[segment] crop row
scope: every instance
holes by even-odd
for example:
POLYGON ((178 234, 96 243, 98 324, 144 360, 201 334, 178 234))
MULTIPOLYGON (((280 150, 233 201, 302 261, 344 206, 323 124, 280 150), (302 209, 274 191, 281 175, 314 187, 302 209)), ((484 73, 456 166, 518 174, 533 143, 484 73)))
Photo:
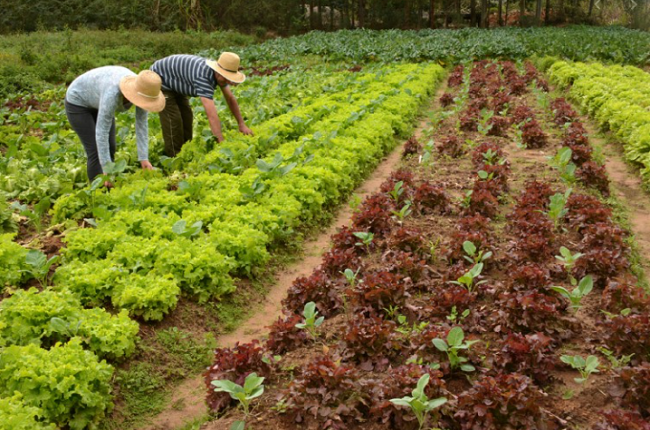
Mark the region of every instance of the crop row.
POLYGON ((571 63, 559 61, 553 64, 548 70, 551 80, 563 88, 568 88, 569 97, 583 109, 605 130, 610 130, 623 142, 626 159, 643 165, 641 172, 646 182, 650 181, 650 100, 650 75, 639 68, 628 66, 607 66, 596 63, 571 63))
POLYGON ((0 328, 5 344, 0 359, 0 395, 4 399, 0 407, 10 411, 7 420, 16 420, 16 414, 77 429, 99 421, 111 407, 109 390, 112 367, 98 357, 116 360, 133 353, 138 326, 126 313, 148 320, 159 320, 176 306, 180 291, 201 301, 234 292, 233 274, 245 273, 267 262, 270 246, 288 238, 299 227, 320 218, 322 212, 341 201, 394 143, 394 133, 405 133, 426 96, 433 91, 445 72, 439 65, 400 65, 389 70, 365 74, 350 80, 365 90, 362 97, 331 98, 332 119, 321 124, 317 133, 305 131, 304 139, 277 140, 278 155, 257 160, 254 166, 233 174, 204 172, 191 177, 180 173, 143 177, 142 172, 120 176, 111 192, 89 188, 59 199, 54 208, 55 218, 93 216, 97 227, 69 231, 66 238, 67 247, 62 249, 63 263, 55 274, 55 289, 20 291, 0 304, 0 328), (109 299, 114 307, 127 310, 113 316, 98 308, 84 309, 84 305, 102 305, 109 299))
MULTIPOLYGON (((593 161, 585 130, 574 110, 562 99, 553 100, 540 115, 528 106, 513 73, 512 65, 478 63, 469 72, 457 67, 449 80, 471 78, 453 97, 451 121, 442 120, 438 130, 440 157, 435 157, 433 172, 426 172, 434 150, 411 139, 405 149, 410 170, 398 170, 355 211, 351 223, 332 237, 333 246, 311 276, 296 279, 283 303, 283 315, 273 324, 266 342, 256 341, 216 350, 214 364, 205 373, 208 404, 217 412, 241 402, 244 413, 230 412, 215 424, 225 427, 234 419, 247 420, 252 402, 258 403, 257 418, 273 428, 426 428, 433 426, 452 429, 559 428, 582 425, 601 430, 643 428, 647 425, 648 383, 648 300, 627 272, 629 251, 625 232, 614 224, 611 209, 591 194, 580 194, 578 180, 605 193, 609 188, 575 173, 593 161), (547 167, 530 164, 511 168, 507 152, 519 150, 505 136, 526 124, 538 123, 530 132, 529 148, 549 147, 553 142, 540 123, 550 117, 562 133, 562 164, 556 156, 550 164, 559 174, 547 167), (596 402, 580 387, 572 405, 565 404, 561 371, 568 365, 582 373, 576 382, 585 386, 592 373, 608 374, 591 376, 592 389, 601 391, 607 400, 596 402), (508 121, 497 137, 491 137, 487 112, 505 91, 510 98, 508 111, 501 115, 508 121), (596 356, 568 355, 604 349, 613 366, 601 364, 596 356), (269 392, 252 394, 251 384, 261 376, 269 392), (524 177, 554 173, 550 181, 531 180, 522 185, 524 177), (510 205, 504 229, 491 222, 502 217, 506 205, 510 205), (413 171, 439 178, 439 182, 416 178, 413 171), (509 190, 523 185, 524 190, 508 199, 509 190), (600 299, 587 296, 592 289, 603 293, 600 299), (450 195, 456 191, 464 193, 457 203, 450 195), (451 145, 451 136, 469 144, 451 145), (464 184, 469 176, 474 180, 469 191, 464 184), (480 105, 485 111, 477 118, 473 116, 480 105), (610 398, 604 391, 615 386, 610 398), (473 84, 479 91, 465 92, 473 84)), ((527 66, 527 79, 544 82, 527 66)))

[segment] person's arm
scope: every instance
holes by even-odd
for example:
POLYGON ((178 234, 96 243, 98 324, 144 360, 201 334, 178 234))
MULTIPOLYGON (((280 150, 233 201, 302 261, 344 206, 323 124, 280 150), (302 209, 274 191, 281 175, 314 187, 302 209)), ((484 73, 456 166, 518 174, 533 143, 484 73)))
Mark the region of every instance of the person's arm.
POLYGON ((136 136, 136 142, 138 158, 143 169, 148 170, 153 170, 153 167, 148 159, 148 115, 147 111, 136 106, 136 118, 135 122, 136 136))
POLYGON ((240 132, 246 135, 254 135, 251 129, 247 127, 242 117, 238 103, 234 95, 230 89, 228 85, 224 87, 220 87, 225 99, 228 106, 230 110, 236 119, 238 123, 240 132))
POLYGON ((96 143, 99 161, 102 168, 102 174, 105 170, 105 165, 112 161, 110 153, 109 140, 109 135, 112 124, 114 120, 116 107, 117 106, 116 101, 117 97, 113 94, 104 94, 100 100, 97 117, 95 135, 96 133, 96 143))
POLYGON ((199 97, 202 103, 206 113, 210 126, 210 128, 213 134, 217 139, 218 142, 222 142, 224 140, 221 128, 220 120, 213 99, 205 97, 199 97))

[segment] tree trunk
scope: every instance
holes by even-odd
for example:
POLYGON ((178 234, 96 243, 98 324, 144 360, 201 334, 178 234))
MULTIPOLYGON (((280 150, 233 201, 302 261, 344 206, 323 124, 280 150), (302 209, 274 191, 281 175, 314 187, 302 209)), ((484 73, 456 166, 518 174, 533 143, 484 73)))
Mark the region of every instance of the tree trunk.
POLYGON ((329 8, 330 6, 329 17, 329 27, 330 31, 333 31, 334 29, 334 1, 330 1, 329 8))
POLYGON ((358 14, 359 27, 361 28, 365 27, 365 0, 358 0, 358 9, 357 16, 358 14))
POLYGON ((565 4, 564 0, 559 0, 558 7, 557 18, 558 16, 558 21, 563 22, 564 22, 565 18, 565 9, 564 4, 565 4))
POLYGON ((470 26, 475 26, 478 21, 476 15, 476 0, 471 0, 470 3, 470 26))
POLYGON ((498 5, 498 26, 502 27, 504 25, 503 22, 502 14, 503 8, 503 0, 499 0, 498 5))
POLYGON ((315 26, 314 11, 315 7, 314 2, 314 0, 309 0, 309 20, 310 30, 313 30, 315 26))
POLYGON ((412 1, 410 0, 406 0, 405 2, 404 15, 404 20, 403 27, 405 28, 409 28, 410 26, 410 20, 412 1))
POLYGON ((536 0, 536 5, 535 22, 537 26, 541 25, 541 16, 542 4, 542 0, 536 0))
POLYGON ((509 0, 504 0, 506 1, 505 10, 505 25, 507 26, 509 23, 508 17, 509 13, 509 0))
POLYGON ((481 0, 481 8, 480 27, 483 28, 488 28, 489 24, 488 9, 488 0, 481 0))
POLYGON ((589 5, 588 16, 591 17, 592 15, 593 10, 594 6, 594 0, 590 0, 589 5))
POLYGON ((431 29, 435 29, 436 28, 435 15, 435 0, 430 0, 429 5, 429 25, 431 29))
POLYGON ((546 26, 547 25, 548 26, 550 22, 550 1, 552 0, 546 0, 545 11, 545 16, 544 21, 546 26))
POLYGON ((523 18, 525 14, 525 0, 520 0, 520 8, 519 13, 520 11, 519 22, 521 26, 523 22, 523 18))

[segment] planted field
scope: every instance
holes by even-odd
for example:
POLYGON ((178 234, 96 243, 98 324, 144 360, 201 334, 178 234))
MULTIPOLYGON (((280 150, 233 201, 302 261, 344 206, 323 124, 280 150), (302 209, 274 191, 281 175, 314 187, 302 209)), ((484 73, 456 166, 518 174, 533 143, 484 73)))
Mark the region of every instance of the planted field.
MULTIPOLYGON (((63 86, 53 86, 45 93, 12 95, 0 109, 0 289, 0 424, 0 428, 137 428, 159 410, 184 409, 183 403, 165 404, 176 383, 205 369, 201 413, 186 417, 187 427, 208 428, 510 429, 648 429, 648 306, 641 257, 605 167, 602 143, 587 132, 589 117, 623 147, 628 161, 641 165, 641 176, 648 178, 647 72, 633 66, 579 63, 572 59, 646 65, 645 34, 617 29, 566 29, 479 32, 360 32, 318 33, 251 46, 244 50, 251 64, 246 83, 235 90, 241 109, 255 136, 238 135, 233 118, 221 114, 227 139, 218 145, 203 114, 195 116, 194 137, 176 158, 161 157, 162 140, 158 118, 152 114, 149 128, 154 172, 135 171, 135 137, 129 112, 118 116, 118 159, 106 172, 115 188, 87 184, 84 153, 62 112, 63 86), (225 348, 216 336, 243 324, 289 256, 295 256, 304 236, 327 224, 336 210, 402 140, 403 159, 386 181, 366 199, 355 203, 352 219, 331 238, 331 247, 312 274, 295 280, 282 301, 282 315, 257 316, 274 321, 260 339, 225 348), (425 110, 426 124, 412 131, 425 110), (590 38, 597 50, 583 47, 590 38)), ((226 103, 215 99, 221 113, 226 103)))

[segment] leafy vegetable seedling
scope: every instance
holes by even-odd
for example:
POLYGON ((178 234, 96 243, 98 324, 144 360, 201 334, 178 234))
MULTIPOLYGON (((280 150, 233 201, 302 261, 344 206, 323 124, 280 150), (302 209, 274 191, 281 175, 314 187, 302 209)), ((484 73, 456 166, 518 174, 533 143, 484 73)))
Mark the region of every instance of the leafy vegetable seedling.
POLYGON ((451 281, 451 283, 463 286, 471 293, 474 287, 486 282, 485 280, 479 281, 475 283, 475 279, 480 275, 484 266, 482 262, 476 264, 467 272, 462 276, 455 281, 451 281))
POLYGON ((593 288, 593 279, 590 274, 580 280, 577 286, 571 291, 570 291, 563 287, 559 286, 552 286, 551 289, 557 292, 566 298, 570 300, 573 311, 576 312, 581 308, 581 299, 591 292, 593 288))
POLYGON ((406 396, 402 398, 391 399, 390 402, 396 405, 409 407, 417 418, 420 430, 424 427, 428 417, 428 413, 437 408, 443 405, 447 402, 447 398, 443 397, 429 400, 424 391, 430 380, 430 375, 427 373, 422 376, 418 381, 416 388, 412 392, 412 396, 406 396))
POLYGON ((29 250, 25 258, 25 261, 30 268, 22 271, 29 273, 37 280, 42 287, 47 286, 47 279, 51 267, 59 261, 59 256, 56 255, 48 259, 44 253, 38 250, 29 250))
POLYGON ((577 252, 573 255, 570 250, 563 246, 560 249, 560 256, 556 256, 554 257, 564 265, 565 269, 569 275, 571 282, 571 284, 575 286, 577 283, 577 281, 571 274, 572 269, 579 258, 584 254, 577 252))
POLYGON ((370 232, 354 232, 353 235, 361 240, 363 242, 359 242, 355 243, 355 246, 365 246, 367 251, 369 252, 369 248, 374 238, 374 234, 370 232))
POLYGON ((564 194, 560 193, 557 193, 550 197, 550 201, 549 208, 547 214, 554 224, 555 229, 557 229, 561 220, 566 214, 569 210, 565 207, 572 190, 570 187, 564 194))
POLYGON ((305 322, 296 324, 295 327, 302 329, 306 329, 315 340, 317 335, 317 331, 318 327, 322 324, 324 320, 323 316, 316 318, 318 311, 316 311, 316 305, 314 302, 310 302, 305 305, 303 312, 303 316, 305 317, 305 322))
MULTIPOLYGON (((263 394, 264 390, 263 382, 265 378, 263 377, 258 377, 256 373, 251 373, 246 377, 243 387, 230 380, 214 380, 210 383, 215 386, 214 391, 219 392, 228 392, 232 398, 239 401, 243 409, 245 420, 250 413, 250 406, 251 400, 261 396, 263 394)), ((235 421, 230 429, 233 430, 243 430, 245 427, 245 421, 235 421)))
POLYGON ((475 245, 470 241, 466 241, 462 243, 463 249, 467 255, 463 257, 471 263, 477 264, 485 261, 493 255, 491 251, 485 252, 481 250, 477 254, 477 249, 475 245))
POLYGON ((562 355, 560 358, 561 361, 569 365, 580 372, 582 378, 573 378, 576 382, 581 384, 587 381, 589 377, 592 373, 599 373, 598 368, 600 364, 599 359, 593 355, 589 355, 586 360, 582 357, 578 355, 573 356, 567 355, 562 355))
POLYGON ((468 359, 459 355, 460 350, 470 349, 469 348, 480 340, 474 340, 463 342, 464 338, 464 333, 461 327, 454 327, 449 331, 446 341, 440 338, 433 339, 432 341, 434 346, 439 350, 447 354, 450 364, 452 370, 459 368, 463 371, 467 372, 471 372, 475 370, 475 367, 467 363, 468 359))

